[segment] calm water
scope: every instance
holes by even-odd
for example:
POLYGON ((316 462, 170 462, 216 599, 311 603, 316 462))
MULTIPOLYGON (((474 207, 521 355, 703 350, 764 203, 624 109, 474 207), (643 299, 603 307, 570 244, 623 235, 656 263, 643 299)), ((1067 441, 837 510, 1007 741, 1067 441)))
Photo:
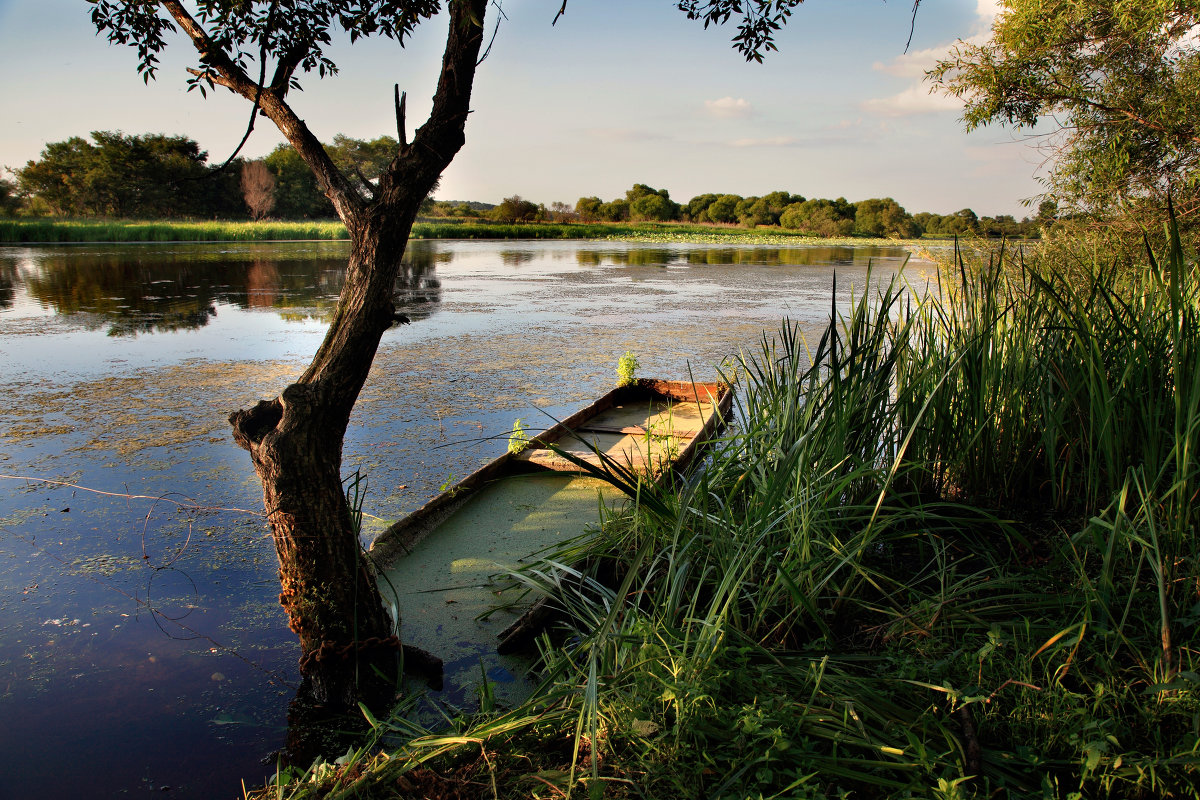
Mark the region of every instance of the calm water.
MULTIPOLYGON (((342 279, 344 243, 0 247, 0 573, 0 798, 145 795, 233 799, 274 771, 269 755, 285 743, 287 705, 296 690, 298 647, 278 606, 277 559, 258 511, 262 501, 248 457, 228 438, 227 414, 276 393, 300 372, 319 342, 342 279)), ((375 531, 501 451, 515 417, 537 430, 609 386, 619 354, 633 349, 648 376, 713 378, 716 365, 789 317, 817 330, 836 305, 865 290, 868 260, 886 277, 906 258, 903 249, 773 248, 522 242, 419 242, 396 293, 412 324, 387 333, 346 440, 345 470, 366 475, 368 528, 375 531)))

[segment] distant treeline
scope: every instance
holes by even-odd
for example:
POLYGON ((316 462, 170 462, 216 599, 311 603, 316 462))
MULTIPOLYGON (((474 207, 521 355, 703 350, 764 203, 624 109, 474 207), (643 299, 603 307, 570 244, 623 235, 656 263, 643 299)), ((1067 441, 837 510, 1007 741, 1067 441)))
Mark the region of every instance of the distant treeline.
MULTIPOLYGON (((135 135, 98 131, 88 139, 77 137, 47 145, 38 159, 15 171, 16 182, 0 180, 0 215, 107 217, 146 219, 266 219, 313 220, 335 218, 334 208, 318 187, 312 172, 292 147, 282 144, 263 159, 210 164, 207 153, 190 137, 157 134, 135 135)), ((605 202, 597 197, 582 197, 572 206, 566 203, 537 204, 515 195, 492 207, 486 203, 425 200, 421 215, 428 217, 487 220, 504 224, 550 222, 682 222, 748 227, 777 227, 806 234, 827 237, 859 236, 913 238, 926 234, 1032 237, 1056 217, 1054 203, 1043 203, 1036 217, 1017 220, 1009 214, 982 218, 969 208, 945 216, 926 212, 911 214, 890 197, 850 202, 845 199, 813 199, 783 191, 748 198, 733 194, 701 194, 683 204, 672 201, 668 191, 637 183, 620 198, 605 202)), ((399 146, 392 136, 363 141, 338 134, 326 147, 336 165, 367 193, 399 146)))

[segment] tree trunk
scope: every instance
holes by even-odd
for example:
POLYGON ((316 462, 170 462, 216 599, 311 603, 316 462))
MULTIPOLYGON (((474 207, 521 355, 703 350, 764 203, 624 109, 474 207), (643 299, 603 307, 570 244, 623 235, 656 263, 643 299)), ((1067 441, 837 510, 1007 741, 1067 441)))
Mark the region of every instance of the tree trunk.
POLYGON ((380 259, 376 252, 380 240, 406 240, 408 225, 386 237, 376 232, 353 244, 346 287, 324 344, 305 374, 278 397, 231 415, 235 440, 250 453, 263 487, 264 502, 280 563, 281 601, 302 647, 301 671, 305 690, 316 702, 333 706, 353 705, 360 697, 376 699, 390 698, 397 675, 399 643, 372 576, 364 563, 342 485, 341 470, 342 443, 353 404, 366 379, 381 336, 392 321, 390 291, 371 290, 375 283, 393 284, 404 245, 380 259))
MULTIPOLYGON (((449 3, 450 27, 432 114, 410 143, 405 142, 403 106, 396 102, 401 148, 367 199, 356 192, 335 167, 322 146, 278 94, 258 91, 229 59, 208 58, 220 68, 223 83, 246 97, 258 97, 263 113, 271 118, 312 168, 349 231, 352 246, 345 282, 326 335, 307 370, 278 397, 229 416, 236 442, 249 451, 263 486, 264 502, 280 562, 280 600, 301 643, 302 693, 318 703, 337 708, 393 696, 401 647, 371 574, 364 563, 341 483, 342 442, 353 407, 364 384, 383 333, 397 321, 393 299, 395 282, 418 207, 465 141, 465 127, 487 0, 459 0, 449 3)), ((209 41, 177 2, 168 2, 176 19, 201 45, 209 41)))

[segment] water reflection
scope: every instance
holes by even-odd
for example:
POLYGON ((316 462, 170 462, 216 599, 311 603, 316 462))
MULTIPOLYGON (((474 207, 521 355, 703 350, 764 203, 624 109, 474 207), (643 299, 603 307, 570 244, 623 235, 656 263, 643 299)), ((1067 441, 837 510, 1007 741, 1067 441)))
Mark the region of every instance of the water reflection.
POLYGON ((18 277, 15 264, 3 262, 0 262, 0 310, 11 308, 14 302, 15 287, 18 277))
MULTIPOLYGON (((123 248, 82 252, 59 250, 38 252, 21 262, 0 261, 0 308, 12 308, 17 288, 23 286, 34 301, 93 330, 106 328, 109 337, 134 336, 142 333, 193 330, 206 326, 223 305, 278 312, 285 320, 328 320, 344 283, 346 260, 344 255, 256 257, 257 250, 222 252, 199 258, 193 248, 161 250, 123 248)), ((394 288, 397 309, 415 321, 429 317, 441 301, 441 285, 434 270, 439 258, 435 242, 414 242, 406 254, 394 288)))
POLYGON ((773 247, 719 246, 721 247, 627 248, 581 249, 577 251, 577 261, 582 266, 606 266, 736 265, 741 264, 776 266, 793 266, 863 264, 873 256, 896 256, 896 248, 873 248, 838 246, 773 247))

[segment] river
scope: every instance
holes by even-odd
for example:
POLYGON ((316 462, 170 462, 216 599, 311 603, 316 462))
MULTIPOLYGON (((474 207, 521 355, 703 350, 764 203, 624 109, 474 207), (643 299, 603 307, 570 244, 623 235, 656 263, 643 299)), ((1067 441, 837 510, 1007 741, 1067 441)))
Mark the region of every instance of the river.
MULTIPOLYGON (((143 796, 234 798, 275 772, 271 754, 284 744, 287 704, 295 694, 299 648, 278 605, 277 559, 261 515, 261 494, 248 458, 229 438, 228 413, 275 394, 299 374, 318 345, 343 278, 345 243, 0 246, 0 567, 0 798, 143 796)), ((412 322, 387 332, 345 439, 344 471, 366 477, 367 536, 500 452, 517 416, 535 431, 605 390, 614 380, 617 358, 628 349, 637 354, 643 376, 713 379, 720 364, 790 318, 814 332, 867 287, 869 262, 876 277, 889 277, 908 256, 903 248, 762 247, 594 242, 424 242, 413 243, 396 300, 412 322)), ((912 261, 905 274, 918 279, 929 264, 912 261)))

